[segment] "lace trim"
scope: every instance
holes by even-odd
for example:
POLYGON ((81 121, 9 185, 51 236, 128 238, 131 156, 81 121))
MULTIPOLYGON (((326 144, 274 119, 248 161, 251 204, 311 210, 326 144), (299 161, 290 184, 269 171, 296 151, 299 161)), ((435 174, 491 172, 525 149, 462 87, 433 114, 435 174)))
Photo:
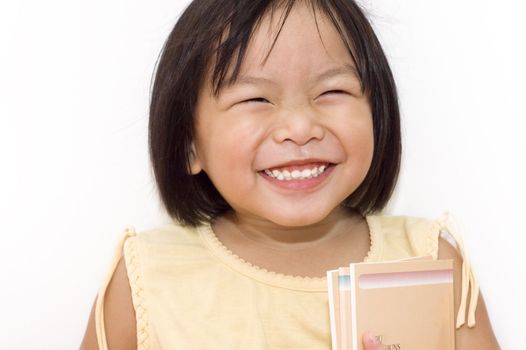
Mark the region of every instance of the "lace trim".
MULTIPOLYGON (((209 224, 205 224, 197 228, 198 233, 205 243, 218 258, 232 268, 248 277, 256 279, 264 283, 278 287, 296 290, 319 292, 326 292, 327 288, 327 280, 326 276, 322 277, 316 277, 289 275, 277 272, 271 271, 253 264, 245 260, 226 247, 217 237, 209 224)), ((371 242, 376 242, 376 235, 372 233, 372 229, 368 217, 366 217, 371 235, 371 242)), ((376 255, 373 250, 375 245, 372 243, 366 259, 376 255)))
POLYGON ((445 213, 438 221, 441 235, 450 235, 456 243, 456 248, 462 257, 463 261, 462 266, 462 281, 461 300, 457 316, 456 329, 460 328, 465 322, 467 302, 467 296, 469 289, 471 292, 468 313, 468 327, 470 328, 474 327, 476 323, 475 316, 479 293, 479 285, 472 268, 468 255, 464 248, 464 244, 455 221, 449 213, 445 213))
POLYGON ((149 350, 149 339, 147 310, 145 306, 143 283, 143 277, 140 268, 140 259, 137 250, 136 240, 128 240, 124 246, 127 271, 132 294, 132 299, 136 317, 137 346, 137 350, 149 350))
POLYGON ((364 257, 364 262, 377 261, 382 251, 383 246, 381 245, 382 241, 378 236, 381 231, 380 223, 376 216, 366 216, 366 221, 368 225, 369 229, 370 237, 370 242, 371 240, 369 251, 365 258, 364 257))

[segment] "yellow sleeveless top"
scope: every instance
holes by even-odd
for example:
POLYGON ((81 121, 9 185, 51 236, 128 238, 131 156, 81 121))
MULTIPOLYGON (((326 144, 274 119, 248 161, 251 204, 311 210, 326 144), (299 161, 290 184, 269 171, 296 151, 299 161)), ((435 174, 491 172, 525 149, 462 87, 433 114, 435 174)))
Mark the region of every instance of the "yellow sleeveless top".
MULTIPOLYGON (((232 253, 217 239, 209 225, 192 228, 172 224, 138 234, 131 228, 126 229, 125 234, 119 245, 110 271, 100 291, 96 307, 96 326, 99 350, 107 350, 104 326, 103 303, 106 287, 120 258, 124 254, 137 322, 137 348, 141 350, 176 349, 331 349, 331 343, 326 278, 314 278, 290 276, 268 271, 250 264, 232 253)), ((367 222, 370 230, 371 246, 365 261, 383 261, 423 255, 432 255, 436 260, 438 252, 438 239, 441 234, 459 249, 464 258, 463 266, 462 301, 457 319, 457 328, 464 323, 468 287, 472 289, 468 324, 471 328, 475 323, 474 315, 477 299, 478 285, 472 273, 460 239, 448 223, 448 217, 435 221, 405 217, 367 216, 367 222)))

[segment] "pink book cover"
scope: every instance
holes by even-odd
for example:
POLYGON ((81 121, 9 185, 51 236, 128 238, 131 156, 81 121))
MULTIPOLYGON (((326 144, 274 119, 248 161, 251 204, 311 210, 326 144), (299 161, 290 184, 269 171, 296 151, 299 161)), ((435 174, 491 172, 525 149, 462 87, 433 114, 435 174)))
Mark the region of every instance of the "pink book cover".
POLYGON ((365 331, 371 331, 382 343, 385 349, 408 350, 436 349, 441 350, 454 350, 454 330, 453 260, 432 260, 428 258, 391 262, 358 263, 350 265, 351 297, 351 342, 353 350, 363 350, 362 336, 365 331))

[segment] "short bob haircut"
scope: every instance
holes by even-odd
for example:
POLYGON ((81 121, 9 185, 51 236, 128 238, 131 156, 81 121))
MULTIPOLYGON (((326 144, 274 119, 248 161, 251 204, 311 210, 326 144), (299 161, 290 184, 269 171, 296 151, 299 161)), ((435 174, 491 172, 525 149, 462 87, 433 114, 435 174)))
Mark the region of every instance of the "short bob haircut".
POLYGON ((203 171, 196 175, 191 175, 189 169, 194 131, 194 113, 199 92, 209 75, 216 93, 225 85, 235 80, 253 32, 263 17, 278 9, 283 9, 280 26, 282 26, 294 5, 301 2, 312 8, 314 16, 320 13, 330 20, 340 35, 356 65, 363 90, 370 102, 373 116, 374 150, 371 166, 363 182, 341 205, 353 208, 363 215, 381 210, 387 203, 394 189, 400 168, 401 152, 400 118, 396 88, 390 67, 376 35, 360 7, 352 0, 194 0, 182 14, 165 43, 158 62, 152 89, 149 120, 149 150, 154 174, 161 200, 169 215, 182 224, 195 226, 209 221, 231 209, 203 171), (229 69, 233 70, 232 76, 226 76, 229 69))

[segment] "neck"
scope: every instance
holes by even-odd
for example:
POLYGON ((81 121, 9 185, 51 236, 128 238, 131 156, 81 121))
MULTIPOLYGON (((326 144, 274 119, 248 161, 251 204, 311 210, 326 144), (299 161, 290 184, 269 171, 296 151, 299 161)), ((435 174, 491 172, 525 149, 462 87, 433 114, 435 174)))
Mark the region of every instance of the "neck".
POLYGON ((353 227, 357 226, 363 222, 363 217, 355 211, 347 208, 339 207, 334 210, 330 215, 320 222, 312 225, 306 226, 291 227, 281 226, 274 223, 256 218, 244 216, 231 212, 220 218, 213 224, 216 231, 228 232, 235 235, 240 239, 249 241, 258 245, 277 250, 302 250, 317 246, 329 240, 336 238, 342 234, 347 234, 353 231, 353 227))

